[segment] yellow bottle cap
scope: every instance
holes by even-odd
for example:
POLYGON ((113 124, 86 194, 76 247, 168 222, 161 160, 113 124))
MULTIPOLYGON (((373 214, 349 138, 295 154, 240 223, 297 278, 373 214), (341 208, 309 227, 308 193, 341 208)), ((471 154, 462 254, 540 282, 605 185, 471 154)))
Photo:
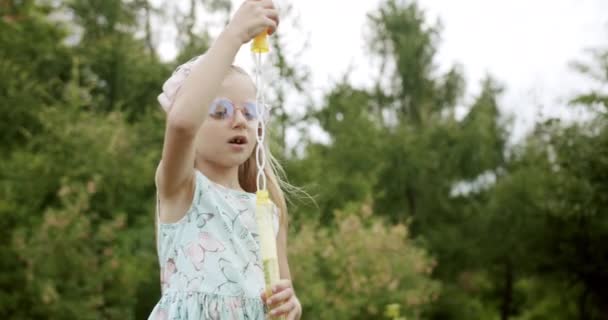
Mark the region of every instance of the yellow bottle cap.
POLYGON ((253 40, 251 48, 252 52, 257 53, 265 53, 269 52, 268 35, 267 31, 264 31, 255 37, 253 40))

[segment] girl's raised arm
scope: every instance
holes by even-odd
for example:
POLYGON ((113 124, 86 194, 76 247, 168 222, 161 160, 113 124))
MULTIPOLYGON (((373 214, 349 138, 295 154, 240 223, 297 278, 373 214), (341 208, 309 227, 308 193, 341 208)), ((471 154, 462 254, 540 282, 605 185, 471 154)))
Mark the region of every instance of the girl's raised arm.
POLYGON ((269 33, 273 33, 277 25, 278 14, 271 0, 247 0, 239 8, 228 25, 220 35, 208 51, 195 62, 189 74, 183 82, 173 101, 169 101, 166 128, 161 162, 157 170, 156 179, 159 195, 164 198, 173 198, 184 195, 184 191, 192 193, 192 188, 194 175, 195 143, 197 133, 208 113, 209 105, 215 97, 232 64, 233 60, 241 45, 249 41, 256 35, 269 28, 269 33))

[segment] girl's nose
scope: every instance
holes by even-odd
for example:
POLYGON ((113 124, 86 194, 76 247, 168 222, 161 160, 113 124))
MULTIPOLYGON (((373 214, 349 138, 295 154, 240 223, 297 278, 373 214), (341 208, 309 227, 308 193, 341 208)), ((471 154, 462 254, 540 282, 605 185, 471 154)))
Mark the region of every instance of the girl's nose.
POLYGON ((246 127, 247 123, 247 120, 243 113, 244 112, 240 109, 236 109, 232 120, 232 126, 233 128, 246 127))

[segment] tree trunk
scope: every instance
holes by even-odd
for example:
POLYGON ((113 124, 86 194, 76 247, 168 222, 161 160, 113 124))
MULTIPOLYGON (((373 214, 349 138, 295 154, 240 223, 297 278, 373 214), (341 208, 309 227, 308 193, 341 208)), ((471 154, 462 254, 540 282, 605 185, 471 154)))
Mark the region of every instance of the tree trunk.
POLYGON ((409 183, 406 188, 406 195, 408 203, 408 207, 410 215, 411 216, 415 216, 416 214, 416 194, 414 189, 409 183))
POLYGON ((579 314, 579 319, 584 320, 591 320, 588 313, 587 308, 587 304, 589 293, 589 291, 585 288, 583 292, 581 294, 579 298, 578 306, 579 314))
POLYGON ((154 45, 152 40, 151 19, 151 10, 150 5, 147 0, 146 0, 144 1, 143 2, 143 6, 145 14, 145 42, 149 52, 150 57, 155 57, 155 50, 154 45))
POLYGON ((514 276, 513 275, 513 269, 511 261, 507 260, 505 264, 505 274, 503 292, 501 305, 500 312, 500 320, 507 320, 512 313, 513 291, 514 276))
POLYGON ((604 295, 603 295, 599 297, 599 301, 600 319, 603 320, 608 320, 608 296, 604 295))

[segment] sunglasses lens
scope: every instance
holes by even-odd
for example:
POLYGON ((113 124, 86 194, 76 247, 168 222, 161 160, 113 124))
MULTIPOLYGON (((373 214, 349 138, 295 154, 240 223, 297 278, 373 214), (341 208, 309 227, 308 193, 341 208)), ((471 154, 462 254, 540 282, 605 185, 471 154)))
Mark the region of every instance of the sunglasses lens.
POLYGON ((249 120, 253 120, 257 119, 257 107, 255 103, 254 103, 249 102, 244 104, 244 113, 245 117, 249 120))
POLYGON ((210 116, 217 119, 225 119, 229 117, 233 114, 234 110, 234 108, 232 104, 228 101, 224 99, 217 99, 212 105, 209 111, 210 116))

